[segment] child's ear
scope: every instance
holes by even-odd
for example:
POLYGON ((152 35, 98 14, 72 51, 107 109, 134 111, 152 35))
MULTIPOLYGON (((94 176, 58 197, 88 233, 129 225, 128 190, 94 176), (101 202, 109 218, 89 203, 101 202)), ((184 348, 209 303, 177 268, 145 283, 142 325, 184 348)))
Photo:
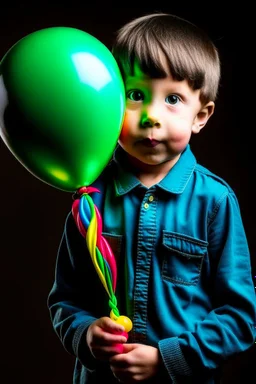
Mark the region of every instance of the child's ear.
POLYGON ((196 116, 192 127, 192 132, 195 134, 200 132, 200 131, 205 125, 212 114, 213 114, 215 106, 214 102, 210 101, 210 102, 201 108, 201 109, 196 116))

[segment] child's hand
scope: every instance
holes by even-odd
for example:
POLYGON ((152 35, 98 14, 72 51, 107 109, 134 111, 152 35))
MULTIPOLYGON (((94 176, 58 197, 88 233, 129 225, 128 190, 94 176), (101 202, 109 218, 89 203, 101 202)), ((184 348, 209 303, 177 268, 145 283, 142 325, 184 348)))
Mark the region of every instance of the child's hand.
POLYGON ((121 382, 127 384, 137 383, 142 381, 147 380, 155 376, 160 372, 160 368, 163 364, 160 354, 157 348, 145 345, 139 344, 124 344, 123 347, 124 352, 122 354, 118 354, 110 358, 110 366, 113 373, 116 378, 121 382))
POLYGON ((124 332, 124 327, 112 320, 108 317, 102 317, 91 324, 88 329, 86 337, 86 340, 91 352, 95 358, 104 361, 108 361, 110 357, 114 355, 123 351, 123 345, 127 340, 127 333, 124 332))

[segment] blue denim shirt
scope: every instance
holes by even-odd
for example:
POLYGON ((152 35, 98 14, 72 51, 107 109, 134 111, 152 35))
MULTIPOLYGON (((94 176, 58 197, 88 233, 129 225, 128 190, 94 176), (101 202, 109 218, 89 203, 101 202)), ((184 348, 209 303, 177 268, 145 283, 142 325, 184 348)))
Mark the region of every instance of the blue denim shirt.
MULTIPOLYGON (((162 181, 148 189, 129 171, 123 150, 118 147, 112 161, 93 185, 101 191, 91 196, 102 216, 104 228, 103 234, 111 246, 118 264, 118 281, 116 293, 120 313, 129 316, 134 323, 128 340, 158 347, 164 363, 163 373, 151 383, 213 383, 216 374, 223 361, 235 354, 244 351, 253 345, 255 334, 255 292, 252 280, 249 252, 238 203, 234 192, 226 182, 198 164, 188 145, 178 161, 162 181)), ((48 298, 48 304, 54 328, 66 350, 76 357, 73 384, 117 382, 107 364, 96 361, 87 347, 85 334, 89 325, 98 317, 109 315, 108 296, 94 268, 83 237, 78 231, 70 212, 67 218, 57 258, 55 282, 48 298)))

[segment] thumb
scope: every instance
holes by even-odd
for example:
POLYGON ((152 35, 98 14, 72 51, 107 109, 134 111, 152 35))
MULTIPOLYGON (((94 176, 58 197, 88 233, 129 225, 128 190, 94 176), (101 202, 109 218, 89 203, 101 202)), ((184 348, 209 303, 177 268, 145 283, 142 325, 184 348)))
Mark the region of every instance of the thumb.
POLYGON ((138 344, 126 343, 124 344, 123 345, 123 353, 128 353, 137 348, 138 346, 138 344))

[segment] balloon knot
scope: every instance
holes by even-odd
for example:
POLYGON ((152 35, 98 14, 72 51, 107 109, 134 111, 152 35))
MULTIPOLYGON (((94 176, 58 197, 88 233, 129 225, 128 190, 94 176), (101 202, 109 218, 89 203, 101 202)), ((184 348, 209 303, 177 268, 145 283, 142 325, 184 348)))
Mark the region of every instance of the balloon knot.
POLYGON ((120 316, 119 311, 117 307, 117 300, 115 296, 116 295, 112 295, 110 299, 109 300, 109 306, 113 312, 116 317, 119 317, 120 316))
POLYGON ((82 187, 78 189, 75 193, 74 195, 73 193, 73 200, 78 199, 85 194, 89 194, 95 192, 96 192, 100 193, 101 192, 97 189, 93 187, 82 187))

